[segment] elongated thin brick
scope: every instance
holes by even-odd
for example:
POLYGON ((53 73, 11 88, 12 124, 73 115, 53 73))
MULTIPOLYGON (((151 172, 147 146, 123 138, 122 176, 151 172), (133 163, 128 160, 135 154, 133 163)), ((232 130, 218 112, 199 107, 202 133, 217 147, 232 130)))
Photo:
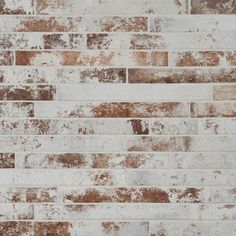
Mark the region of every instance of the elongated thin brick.
POLYGON ((234 51, 200 51, 194 52, 191 51, 187 52, 176 52, 170 53, 169 58, 170 56, 170 65, 173 66, 224 66, 226 67, 231 66, 235 66, 236 64, 236 52, 234 51))
POLYGON ((232 68, 217 68, 202 68, 201 69, 195 68, 160 68, 156 69, 154 68, 144 69, 132 68, 128 69, 128 79, 129 83, 212 83, 222 83, 226 82, 228 83, 232 83, 236 82, 236 69, 232 68))
POLYGON ((56 72, 56 81, 59 83, 66 83, 70 84, 83 83, 125 83, 126 79, 126 69, 124 68, 91 68, 85 69, 70 67, 65 67, 63 68, 59 68, 56 72))
POLYGON ((3 203, 42 203, 55 202, 57 197, 57 195, 56 188, 36 188, 38 187, 32 188, 27 188, 19 187, 11 188, 13 187, 3 188, 1 186, 0 191, 0 202, 3 203))
POLYGON ((24 84, 27 83, 31 84, 37 83, 35 84, 48 83, 82 83, 124 83, 126 80, 126 68, 92 68, 84 69, 72 67, 68 67, 60 68, 51 67, 31 68, 32 67, 24 68, 19 67, 15 68, 0 68, 0 83, 24 84))
POLYGON ((30 235, 43 235, 50 234, 68 236, 77 236, 79 232, 79 236, 98 235, 112 235, 121 236, 125 235, 134 236, 147 236, 149 235, 148 231, 149 225, 147 221, 137 221, 139 222, 131 221, 102 221, 92 221, 94 222, 86 221, 74 221, 60 222, 56 221, 52 222, 42 221, 44 222, 20 221, 6 221, 4 222, 0 222, 0 231, 8 235, 16 235, 23 236, 23 234, 27 233, 30 235))
POLYGON ((41 17, 33 16, 35 17, 29 16, 31 17, 27 16, 22 17, 18 16, 12 16, 11 18, 4 16, 0 16, 0 20, 1 32, 64 32, 69 31, 78 32, 78 22, 81 18, 63 17, 41 17))
POLYGON ((213 99, 216 100, 236 100, 236 85, 223 85, 219 86, 213 86, 213 99))
POLYGON ((0 51, 0 66, 6 66, 13 65, 14 61, 14 53, 11 51, 0 51))
POLYGON ((140 135, 149 133, 149 122, 141 119, 128 119, 117 120, 107 119, 85 120, 65 120, 43 119, 17 120, 12 119, 10 120, 0 120, 0 134, 15 135, 33 135, 31 134, 40 135, 46 134, 51 135, 99 135, 116 134, 125 135, 129 134, 140 135))
POLYGON ((25 205, 19 204, 8 204, 4 203, 6 204, 0 204, 0 213, 1 211, 0 219, 3 220, 32 220, 34 217, 34 209, 33 205, 29 205, 23 204, 25 205))
POLYGON ((0 168, 14 168, 15 166, 15 157, 14 153, 0 153, 0 168))
POLYGON ((72 84, 66 84, 62 85, 57 85, 57 99, 65 101, 66 100, 96 100, 94 99, 105 101, 145 101, 178 101, 211 100, 212 87, 205 84, 192 85, 190 84, 177 84, 179 85, 171 84, 165 85, 163 84, 159 85, 155 84, 150 87, 149 85, 131 84, 110 84, 112 85, 105 84, 101 85, 93 84, 76 85, 72 84))
POLYGON ((44 36, 43 34, 44 45, 44 49, 84 49, 84 36, 81 34, 45 34, 44 36))
POLYGON ((16 1, 12 0, 1 0, 0 3, 0 14, 13 14, 17 15, 18 14, 33 14, 34 12, 34 5, 33 1, 28 1, 20 0, 16 1))
POLYGON ((0 117, 33 117, 34 115, 34 104, 31 102, 0 102, 0 117))
POLYGON ((70 151, 79 152, 83 152, 85 147, 85 141, 83 137, 77 136, 35 136, 31 135, 27 136, 6 136, 2 135, 1 137, 0 135, 0 149, 5 152, 14 151, 50 151, 57 151, 61 152, 70 151))
POLYGON ((128 185, 137 186, 160 186, 171 185, 192 186, 196 185, 201 186, 207 186, 228 185, 235 185, 236 181, 235 177, 236 177, 236 170, 193 170, 189 169, 181 170, 175 169, 173 170, 135 170, 128 172, 128 185))
POLYGON ((177 33, 165 32, 167 33, 153 34, 139 34, 111 33, 105 33, 87 34, 87 48, 91 49, 102 50, 155 50, 207 50, 212 49, 210 50, 229 49, 234 49, 235 36, 235 32, 216 32, 212 33, 206 32, 175 32, 177 33))
POLYGON ((55 97, 55 87, 53 86, 44 85, 22 86, 5 85, 0 85, 0 100, 53 100, 55 97))
POLYGON ((235 23, 236 16, 234 15, 200 15, 202 16, 194 15, 186 15, 184 16, 172 16, 166 17, 156 16, 150 17, 150 31, 153 32, 205 32, 228 31, 235 31, 236 27, 233 23, 234 21, 235 23), (232 22, 232 24, 230 23, 228 22, 232 22))
POLYGON ((150 236, 154 236, 167 235, 174 236, 193 235, 206 235, 211 236, 228 234, 226 235, 234 235, 236 232, 236 227, 234 222, 226 221, 151 221, 149 226, 150 232, 150 236))
POLYGON ((151 133, 157 135, 180 135, 178 134, 185 135, 193 135, 198 133, 198 125, 197 120, 185 119, 160 119, 156 120, 156 119, 151 121, 150 128, 151 133))
POLYGON ((134 66, 168 66, 168 52, 143 52, 111 51, 55 51, 51 52, 45 51, 16 51, 16 65, 47 66, 58 66, 62 65, 69 66, 127 66, 125 65, 134 66))
POLYGON ((235 1, 229 0, 222 0, 218 1, 210 0, 192 0, 191 3, 191 13, 194 14, 235 14, 236 12, 236 6, 235 1))
POLYGON ((59 16, 55 17, 25 16, 22 17, 16 16, 9 18, 5 16, 0 16, 0 20, 1 32, 68 32, 66 31, 75 32, 146 32, 148 29, 148 21, 147 17, 136 16, 132 17, 116 16, 96 16, 92 17, 87 16, 83 17, 63 17, 59 16))
POLYGON ((90 204, 82 205, 84 204, 74 205, 53 205, 39 204, 35 205, 35 219, 38 220, 44 219, 51 220, 62 220, 66 219, 77 220, 103 220, 108 218, 111 220, 132 220, 155 219, 163 219, 170 220, 179 219, 183 220, 188 219, 194 219, 198 210, 198 207, 190 204, 182 204, 174 205, 166 203, 158 204, 153 204, 147 203, 149 204, 95 204, 97 205, 90 204))
POLYGON ((130 0, 129 2, 122 0, 114 0, 111 2, 92 0, 88 2, 81 0, 69 0, 65 2, 58 0, 54 1, 44 0, 36 0, 36 10, 37 14, 43 14, 48 15, 52 14, 87 15, 132 15, 159 14, 172 14, 170 15, 187 14, 188 12, 188 2, 185 0, 173 1, 175 0, 166 0, 164 5, 161 0, 150 1, 136 0, 130 0))
POLYGON ((128 153, 124 154, 106 153, 59 153, 55 154, 51 153, 16 153, 16 168, 39 169, 52 169, 71 168, 82 169, 93 168, 102 169, 106 168, 119 169, 166 169, 170 168, 187 169, 234 169, 236 166, 235 152, 217 153, 199 153, 188 152, 184 153, 128 153))
POLYGON ((59 117, 78 117, 82 118, 85 117, 108 117, 112 118, 119 117, 144 118, 155 117, 188 117, 189 113, 189 103, 171 102, 156 103, 126 102, 76 102, 48 102, 47 103, 41 102, 35 102, 35 117, 39 118, 52 117, 52 118, 59 117))
POLYGON ((235 143, 236 141, 236 136, 205 136, 200 136, 141 136, 122 136, 124 137, 116 136, 104 136, 98 138, 94 136, 86 136, 86 150, 92 152, 120 152, 124 151, 135 152, 185 152, 191 151, 204 152, 209 152, 213 151, 217 152, 226 152, 227 150, 236 151, 235 143))
POLYGON ((49 187, 54 186, 114 186, 126 186, 126 171, 124 170, 78 170, 74 169, 60 170, 54 169, 46 170, 48 169, 42 170, 36 170, 22 169, 12 170, 2 169, 1 174, 2 175, 7 177, 6 183, 1 181, 1 185, 5 185, 9 183, 13 186, 20 186, 25 185, 29 187, 40 186, 44 187, 49 186, 49 187))
POLYGON ((225 118, 221 119, 217 118, 215 119, 199 119, 198 122, 198 134, 213 135, 218 135, 226 134, 224 135, 231 134, 236 134, 236 119, 225 118))
POLYGON ((198 103, 194 102, 196 103, 191 103, 191 116, 194 117, 235 117, 236 115, 236 103, 230 102, 208 102, 198 103))
POLYGON ((82 34, 62 33, 54 33, 29 32, 26 32, 22 33, 1 33, 0 36, 0 48, 5 49, 85 49, 85 46, 84 37, 82 34))
POLYGON ((236 209, 236 205, 234 204, 220 203, 222 204, 212 204, 200 205, 199 207, 199 211, 198 216, 200 220, 235 220, 236 209))
POLYGON ((125 187, 115 188, 61 188, 58 190, 59 200, 66 203, 87 203, 85 202, 94 203, 109 202, 128 203, 192 203, 207 202, 211 201, 211 192, 210 188, 160 188, 154 187, 144 188, 127 188, 125 187))
POLYGON ((216 203, 225 203, 223 202, 231 203, 235 203, 236 201, 236 187, 215 187, 217 188, 213 188, 212 193, 212 201, 216 203))

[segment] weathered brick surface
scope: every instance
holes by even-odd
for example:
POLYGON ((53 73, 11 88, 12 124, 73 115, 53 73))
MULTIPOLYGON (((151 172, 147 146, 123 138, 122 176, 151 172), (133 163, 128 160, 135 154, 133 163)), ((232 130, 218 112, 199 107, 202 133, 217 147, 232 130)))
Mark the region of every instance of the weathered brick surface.
POLYGON ((236 4, 234 0, 86 0, 0 0, 0 236, 191 236, 232 236, 236 235, 236 67, 236 4))

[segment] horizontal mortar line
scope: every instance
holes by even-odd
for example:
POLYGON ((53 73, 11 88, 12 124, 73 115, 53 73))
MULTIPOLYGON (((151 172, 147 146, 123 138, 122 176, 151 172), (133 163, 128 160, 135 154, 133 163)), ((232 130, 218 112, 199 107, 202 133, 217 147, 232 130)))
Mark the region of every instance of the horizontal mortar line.
POLYGON ((142 118, 138 117, 99 117, 73 117, 47 117, 43 118, 39 117, 40 118, 34 117, 7 117, 9 118, 0 117, 0 120, 17 120, 21 121, 34 120, 51 120, 68 121, 72 120, 81 121, 85 121, 89 120, 94 121, 92 120, 103 121, 113 121, 111 120, 118 121, 125 121, 135 119, 137 119, 151 122, 162 121, 178 121, 185 120, 199 122, 197 121, 212 120, 227 121, 234 120, 236 123, 236 117, 190 117, 192 118, 186 117, 149 117, 151 118, 145 117, 142 118))
POLYGON ((66 203, 58 202, 52 202, 48 203, 0 203, 0 205, 30 205, 28 206, 37 205, 48 205, 52 206, 54 205, 58 206, 75 205, 105 205, 103 206, 108 205, 110 206, 115 205, 129 205, 133 206, 140 205, 152 205, 161 206, 180 205, 184 206, 186 205, 193 206, 197 206, 197 207, 201 205, 208 206, 220 206, 230 204, 231 206, 231 204, 236 206, 236 204, 232 204, 232 202, 228 202, 218 203, 211 202, 191 203, 168 203, 144 203, 146 202, 141 203, 137 203, 133 202, 129 203, 111 202, 104 202, 100 203, 92 202, 78 203, 70 202, 66 203))
MULTIPOLYGON (((171 51, 169 51, 173 49, 172 48, 162 49, 92 49, 86 48, 88 49, 26 49, 17 50, 19 49, 0 49, 0 51, 9 51, 16 50, 16 52, 22 51, 31 52, 29 51, 48 52, 55 52, 55 53, 59 51, 74 52, 112 52, 110 53, 115 52, 165 52, 174 53, 191 52, 199 52, 199 49, 192 49, 186 50, 182 49, 178 49, 171 51)), ((220 49, 215 50, 213 49, 203 49, 203 51, 211 52, 220 51, 220 49)), ((236 51, 236 48, 234 48, 234 51, 236 51)), ((164 65, 163 66, 164 68, 164 65)))
MULTIPOLYGON (((232 15, 226 14, 200 14, 188 14, 187 12, 184 14, 178 14, 180 13, 172 14, 137 14, 110 14, 75 14, 75 15, 70 11, 72 10, 68 10, 68 13, 61 15, 63 14, 51 13, 46 14, 48 15, 42 14, 19 14, 13 15, 15 14, 4 14, 0 16, 5 17, 9 17, 9 18, 13 16, 20 17, 27 17, 31 18, 36 17, 40 17, 44 18, 53 17, 73 18, 80 17, 84 18, 103 17, 129 17, 148 17, 153 18, 151 17, 156 17, 185 18, 194 18, 199 19, 200 15, 202 18, 206 18, 210 17, 215 18, 235 18, 235 16, 231 14, 232 15)), ((126 6, 125 4, 124 7, 126 6)))
POLYGON ((234 168, 224 168, 220 167, 216 168, 116 168, 112 167, 102 168, 77 168, 69 167, 65 168, 61 167, 57 168, 53 168, 49 166, 49 168, 30 168, 24 167, 20 168, 14 167, 16 168, 4 168, 0 169, 3 172, 15 172, 16 170, 27 171, 41 170, 44 171, 58 170, 62 170, 66 172, 87 171, 87 170, 96 171, 110 171, 108 170, 114 171, 123 170, 123 172, 144 172, 148 170, 149 171, 157 172, 161 170, 166 171, 166 170, 181 171, 183 170, 188 172, 197 171, 201 171, 205 172, 210 171, 220 171, 221 169, 231 171, 236 171, 236 167, 234 168))
POLYGON ((117 49, 113 48, 109 49, 96 49, 90 48, 72 49, 68 48, 68 49, 57 48, 51 49, 43 49, 41 48, 37 49, 23 48, 18 48, 0 49, 0 51, 10 51, 15 50, 18 52, 26 52, 24 51, 31 52, 79 52, 127 52, 167 52, 171 54, 171 53, 182 52, 190 52, 188 51, 195 52, 199 52, 199 51, 203 52, 207 51, 208 52, 222 51, 224 52, 231 51, 235 51, 236 49, 234 48, 215 48, 217 49, 209 48, 188 48, 169 48, 171 47, 156 49, 136 49, 128 48, 128 47, 125 49, 117 49))
POLYGON ((53 136, 57 136, 59 135, 64 137, 65 136, 75 136, 82 137, 87 136, 94 137, 99 136, 97 137, 104 136, 111 137, 109 136, 119 137, 128 136, 133 137, 134 135, 138 137, 176 137, 174 136, 181 137, 197 137, 201 136, 218 137, 228 137, 228 136, 232 137, 236 137, 236 134, 205 134, 207 135, 201 134, 180 134, 178 135, 172 134, 164 135, 166 134, 161 135, 149 134, 148 135, 142 134, 5 134, 7 135, 3 135, 3 137, 9 136, 9 137, 28 136, 34 136, 38 137, 47 136, 45 137, 53 136))
POLYGON ((121 66, 113 65, 92 65, 94 66, 88 65, 49 65, 51 66, 45 65, 0 65, 0 69, 43 69, 69 69, 67 68, 74 69, 82 69, 80 70, 89 69, 117 69, 145 69, 157 69, 155 70, 161 69, 165 70, 170 69, 174 69, 178 70, 182 69, 189 70, 197 70, 195 69, 204 70, 210 70, 231 69, 236 69, 236 66, 169 66, 171 65, 165 66, 152 66, 148 65, 144 66, 128 65, 119 65, 121 66))
MULTIPOLYGON (((151 151, 142 152, 134 151, 112 151, 112 152, 107 151, 103 152, 105 151, 88 152, 90 151, 74 152, 65 151, 59 152, 54 152, 50 151, 46 152, 45 151, 43 152, 25 151, 16 151, 13 153, 20 154, 25 154, 29 153, 32 154, 36 153, 47 154, 53 153, 51 154, 62 153, 76 153, 93 154, 99 153, 106 154, 142 154, 168 154, 168 152, 164 152, 158 151, 155 152, 151 151)), ((206 153, 210 154, 208 152, 200 151, 190 151, 186 152, 176 151, 172 151, 174 152, 169 152, 169 154, 191 154, 189 153, 193 154, 206 153)), ((222 153, 220 154, 226 153, 224 154, 233 153, 228 151, 215 152, 213 151, 210 153, 215 154, 222 153)), ((235 153, 236 155, 236 150, 235 153)), ((5 151, 4 153, 6 153, 5 151)))
MULTIPOLYGON (((225 185, 210 186, 200 185, 165 185, 164 187, 161 185, 141 185, 143 186, 137 185, 111 185, 113 186, 95 185, 91 187, 93 188, 103 189, 109 188, 113 189, 114 188, 160 188, 158 187, 165 188, 187 188, 185 187, 200 188, 198 187, 204 188, 209 190, 213 190, 221 188, 226 188, 236 187, 236 183, 235 185, 229 185, 231 186, 225 185)), ((70 189, 74 190, 75 189, 87 189, 88 187, 81 185, 73 186, 72 184, 71 186, 65 185, 61 185, 59 186, 55 184, 54 185, 50 185, 50 187, 45 187, 48 188, 56 188, 56 191, 61 191, 65 188, 70 190, 70 189)), ((27 185, 0 185, 0 189, 17 188, 26 188, 30 187, 31 189, 31 186, 27 185)), ((34 187, 37 188, 42 188, 42 186, 35 184, 34 187)), ((236 199, 235 202, 236 204, 236 199)))
POLYGON ((61 136, 66 137, 64 136, 75 137, 99 137, 103 136, 109 137, 113 136, 118 137, 122 136, 129 137, 129 136, 132 137, 159 137, 157 138, 166 137, 197 137, 202 136, 207 137, 205 136, 212 137, 235 137, 236 139, 236 133, 234 134, 191 134, 167 134, 160 135, 158 134, 146 134, 148 135, 140 134, 118 134, 120 133, 109 134, 103 133, 105 134, 59 134, 61 133, 55 134, 5 134, 1 132, 0 131, 0 135, 3 137, 16 137, 20 136, 21 137, 30 136, 30 137, 34 136, 38 137, 47 136, 45 137, 52 136, 57 136, 55 137, 61 136))
POLYGON ((7 220, 0 219, 1 224, 2 223, 7 222, 28 222, 32 223, 43 222, 52 222, 50 223, 57 222, 73 222, 71 223, 84 222, 88 223, 91 222, 133 222, 131 223, 138 222, 145 222, 149 223, 156 222, 194 222, 203 223, 208 222, 231 223, 235 223, 235 220, 226 219, 228 220, 222 219, 193 219, 181 219, 183 218, 177 219, 152 219, 148 218, 144 219, 127 219, 127 220, 123 218, 111 219, 101 218, 103 219, 68 219, 70 218, 66 219, 41 219, 30 219, 26 220, 18 219, 11 219, 13 220, 5 219, 7 220))

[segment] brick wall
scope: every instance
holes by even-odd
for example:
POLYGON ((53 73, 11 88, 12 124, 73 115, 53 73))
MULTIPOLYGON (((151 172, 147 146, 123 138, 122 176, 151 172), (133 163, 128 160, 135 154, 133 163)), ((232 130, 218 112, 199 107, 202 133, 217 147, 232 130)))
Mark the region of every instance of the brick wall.
POLYGON ((236 0, 17 0, 0 0, 0 196, 0 236, 188 236, 236 235, 236 114, 236 0))

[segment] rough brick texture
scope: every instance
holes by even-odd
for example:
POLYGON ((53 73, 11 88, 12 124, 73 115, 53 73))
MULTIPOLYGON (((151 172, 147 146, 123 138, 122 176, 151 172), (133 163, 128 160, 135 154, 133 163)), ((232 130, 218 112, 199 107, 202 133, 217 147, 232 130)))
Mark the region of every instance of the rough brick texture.
POLYGON ((0 236, 210 236, 236 236, 236 43, 236 0, 231 0, 0 0, 0 236))

